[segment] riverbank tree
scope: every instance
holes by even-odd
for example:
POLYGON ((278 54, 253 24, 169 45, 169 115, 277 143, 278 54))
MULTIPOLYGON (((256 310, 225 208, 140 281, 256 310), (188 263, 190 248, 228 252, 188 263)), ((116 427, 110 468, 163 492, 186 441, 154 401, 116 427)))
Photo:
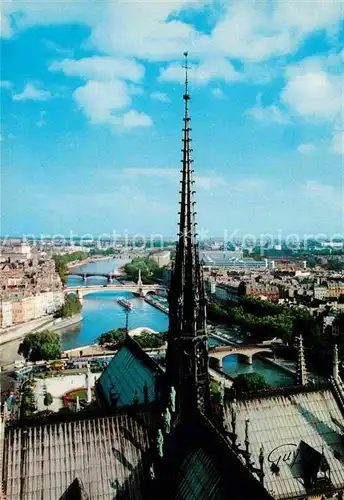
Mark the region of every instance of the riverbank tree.
POLYGON ((80 313, 82 309, 82 305, 79 299, 79 298, 72 294, 69 294, 65 296, 65 300, 63 305, 56 311, 55 316, 55 317, 60 318, 67 318, 80 313))
POLYGON ((127 276, 133 281, 137 282, 139 275, 139 271, 141 271, 141 276, 142 282, 148 284, 156 281, 162 278, 163 271, 163 267, 160 268, 156 262, 156 261, 149 257, 143 258, 139 257, 134 259, 129 263, 124 266, 124 270, 127 276))
MULTIPOLYGON (((140 335, 135 335, 134 340, 143 348, 158 348, 163 346, 166 340, 166 334, 158 334, 152 333, 146 330, 143 330, 140 335)), ((126 337, 126 329, 122 328, 111 330, 100 335, 98 339, 99 345, 104 346, 111 348, 119 347, 124 341, 126 337)))
POLYGON ((249 297, 245 296, 240 301, 238 305, 211 303, 208 307, 208 315, 211 320, 232 325, 239 325, 244 331, 249 332, 254 340, 261 341, 276 337, 281 339, 286 345, 291 346, 295 338, 301 334, 304 336, 305 344, 310 346, 318 341, 322 335, 321 320, 314 316, 306 309, 291 308, 285 305, 280 305, 270 301, 262 300, 256 297, 249 297))
POLYGON ((55 270, 59 275, 63 285, 66 283, 68 274, 68 263, 76 261, 81 261, 85 260, 88 256, 87 252, 80 251, 76 251, 71 253, 60 255, 53 255, 53 259, 55 263, 55 270))
POLYGON ((163 346, 165 342, 164 336, 160 334, 151 333, 145 330, 143 330, 141 334, 134 337, 135 341, 143 348, 158 348, 163 346))
POLYGON ((19 346, 18 350, 18 354, 23 355, 26 360, 34 362, 44 360, 53 360, 61 358, 61 352, 62 354, 60 338, 57 333, 46 330, 41 332, 27 334, 19 346))
POLYGON ((266 380, 264 376, 260 374, 255 372, 247 373, 238 375, 234 380, 233 387, 238 395, 243 394, 249 392, 255 392, 261 390, 267 389, 270 387, 266 380))
POLYGON ((101 334, 98 338, 98 342, 100 346, 105 346, 111 348, 115 346, 119 343, 120 343, 124 342, 126 335, 126 329, 124 328, 120 328, 116 329, 113 329, 107 332, 101 334))
POLYGON ((95 247, 90 249, 89 256, 114 256, 119 254, 120 252, 120 250, 112 247, 104 249, 98 248, 99 247, 95 247))

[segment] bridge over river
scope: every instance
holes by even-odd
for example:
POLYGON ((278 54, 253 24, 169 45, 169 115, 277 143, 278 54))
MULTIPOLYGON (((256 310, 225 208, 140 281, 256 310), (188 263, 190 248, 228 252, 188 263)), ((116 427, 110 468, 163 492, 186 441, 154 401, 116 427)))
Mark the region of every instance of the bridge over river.
POLYGON ((76 294, 81 302, 84 296, 91 293, 113 291, 126 291, 131 292, 142 297, 146 296, 149 293, 159 293, 163 288, 156 284, 149 285, 141 284, 129 284, 115 283, 104 286, 92 285, 85 287, 79 287, 77 286, 64 288, 64 292, 67 294, 76 294))
POLYGON ((219 368, 222 368, 224 358, 231 355, 237 355, 241 356, 246 363, 252 365, 254 355, 264 353, 272 354, 273 350, 265 345, 257 344, 255 345, 233 346, 219 346, 209 347, 209 357, 217 359, 219 368))
POLYGON ((108 283, 112 283, 112 281, 118 277, 119 278, 123 278, 123 273, 118 272, 115 270, 111 272, 88 272, 90 271, 77 272, 70 269, 68 273, 68 276, 73 277, 79 277, 86 283, 90 277, 99 277, 106 278, 108 282, 108 283))

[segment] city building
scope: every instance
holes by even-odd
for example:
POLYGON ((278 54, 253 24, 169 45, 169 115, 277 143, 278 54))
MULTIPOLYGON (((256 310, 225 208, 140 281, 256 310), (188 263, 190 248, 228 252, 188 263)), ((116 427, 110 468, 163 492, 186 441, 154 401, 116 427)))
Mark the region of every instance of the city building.
POLYGON ((245 289, 243 285, 240 281, 228 283, 219 283, 215 281, 207 280, 206 283, 206 290, 209 296, 209 298, 224 302, 238 303, 240 298, 245 294, 245 289))
POLYGON ((12 303, 9 301, 0 301, 0 328, 5 328, 10 326, 13 324, 12 307, 12 303))
POLYGON ((202 252, 200 258, 201 265, 206 269, 230 268, 243 269, 265 269, 268 267, 268 263, 267 259, 261 260, 257 260, 245 258, 242 257, 242 252, 234 251, 212 251, 210 252, 202 252))
POLYGON ((1 267, 0 282, 0 299, 2 303, 6 304, 1 319, 0 328, 5 328, 39 318, 45 315, 54 313, 61 305, 64 301, 64 295, 62 289, 62 284, 59 276, 55 270, 55 265, 52 259, 27 250, 32 248, 24 245, 20 245, 21 254, 17 253, 22 258, 11 261, 8 257, 0 266, 1 267))

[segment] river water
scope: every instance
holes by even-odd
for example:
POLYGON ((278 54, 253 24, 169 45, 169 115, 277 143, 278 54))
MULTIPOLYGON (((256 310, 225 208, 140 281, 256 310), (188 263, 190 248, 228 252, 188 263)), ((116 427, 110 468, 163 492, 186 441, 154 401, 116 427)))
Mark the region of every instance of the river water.
MULTIPOLYGON (((61 337, 63 349, 67 349, 96 343, 98 335, 111 329, 125 326, 125 310, 116 302, 121 295, 127 298, 133 303, 133 309, 129 315, 129 328, 148 327, 161 333, 168 330, 168 319, 167 315, 147 303, 142 299, 129 292, 105 290, 100 292, 84 295, 83 314, 82 324, 63 330, 61 337)), ((241 373, 245 373, 254 371, 264 375, 268 383, 273 386, 290 385, 292 381, 292 377, 283 371, 276 368, 260 359, 254 359, 251 366, 241 362, 237 355, 224 358, 223 363, 223 370, 230 375, 236 376, 241 373)), ((74 272, 111 272, 124 264, 123 260, 109 259, 74 268, 74 272)), ((103 284, 107 282, 106 278, 94 277, 88 279, 87 285, 83 283, 82 279, 70 276, 67 285, 84 287, 94 284, 103 284)), ((220 342, 210 338, 210 344, 215 345, 220 342)))

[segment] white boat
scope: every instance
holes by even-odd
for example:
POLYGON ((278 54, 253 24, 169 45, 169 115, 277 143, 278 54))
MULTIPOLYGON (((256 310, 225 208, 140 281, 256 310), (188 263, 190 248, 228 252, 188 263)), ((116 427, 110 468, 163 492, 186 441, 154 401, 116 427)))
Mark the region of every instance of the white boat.
POLYGON ((133 309, 133 304, 129 301, 126 299, 122 297, 121 297, 117 299, 117 302, 125 308, 129 310, 133 309))

